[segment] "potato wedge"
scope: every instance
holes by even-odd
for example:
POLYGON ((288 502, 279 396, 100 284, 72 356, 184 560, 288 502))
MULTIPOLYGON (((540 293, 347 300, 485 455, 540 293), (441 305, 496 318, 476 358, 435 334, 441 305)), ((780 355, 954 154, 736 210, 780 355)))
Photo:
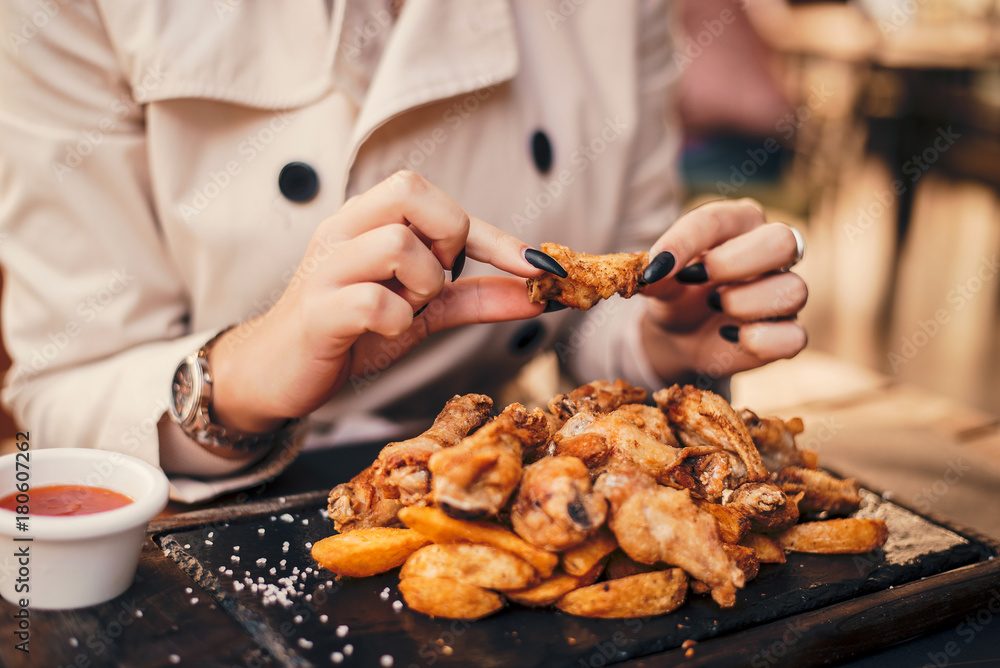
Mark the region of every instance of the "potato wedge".
POLYGON ((472 620, 483 618, 498 611, 504 607, 504 599, 495 592, 476 586, 444 578, 409 577, 400 580, 399 589, 407 605, 414 610, 433 617, 472 620))
POLYGON ((447 578, 489 589, 499 590, 522 589, 533 585, 539 579, 535 568, 522 559, 507 551, 488 545, 464 543, 443 543, 426 545, 415 552, 407 559, 400 572, 400 578, 416 577, 447 578))
POLYGON ((601 561, 588 572, 579 576, 575 576, 559 572, 554 574, 534 587, 513 591, 503 592, 508 599, 527 606, 536 607, 548 606, 554 603, 567 593, 580 587, 589 585, 596 581, 602 572, 604 565, 601 561))
POLYGON ((562 558, 563 568, 568 575, 582 575, 592 570, 595 565, 617 548, 617 542, 613 535, 606 527, 601 527, 596 534, 580 545, 565 551, 562 558))
POLYGON ((421 533, 435 543, 469 542, 491 545, 515 554, 532 565, 543 579, 551 575, 559 560, 558 555, 538 549, 525 541, 512 532, 498 525, 489 523, 460 520, 450 517, 437 508, 412 506, 399 509, 398 518, 409 527, 421 533))
POLYGON ((556 607, 565 612, 578 616, 608 618, 632 618, 665 614, 679 607, 684 601, 687 590, 687 577, 681 569, 673 568, 668 570, 637 574, 619 579, 602 582, 568 592, 556 603, 556 607))
POLYGON ((837 554, 852 554, 868 552, 883 545, 887 538, 888 533, 885 521, 880 519, 844 518, 830 520, 804 523, 793 526, 777 537, 778 544, 785 550, 799 552, 837 554))
POLYGON ((765 535, 751 532, 746 535, 738 544, 753 549, 757 555, 760 563, 785 563, 786 560, 785 553, 781 546, 771 538, 765 535))
POLYGON ((427 537, 411 529, 378 527, 356 529, 352 531, 327 537, 315 543, 311 550, 312 557, 322 566, 340 576, 365 577, 377 574, 402 565, 412 553, 431 542, 427 537))

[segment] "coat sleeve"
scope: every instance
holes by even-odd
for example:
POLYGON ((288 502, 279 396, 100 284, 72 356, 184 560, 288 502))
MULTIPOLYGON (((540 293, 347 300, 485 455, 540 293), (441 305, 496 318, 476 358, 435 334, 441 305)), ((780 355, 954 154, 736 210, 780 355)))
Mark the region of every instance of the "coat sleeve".
MULTIPOLYGON (((635 92, 638 111, 637 131, 631 147, 631 157, 622 197, 621 215, 617 223, 617 250, 647 250, 678 216, 682 194, 678 176, 677 161, 682 139, 675 98, 680 69, 674 57, 676 37, 675 3, 664 0, 640 0, 635 37, 637 58, 635 92)), ((556 348, 560 358, 572 375, 581 382, 597 379, 624 378, 633 383, 652 389, 677 379, 661 379, 652 368, 642 348, 639 336, 639 322, 644 308, 643 299, 613 300, 596 305, 556 348)))
POLYGON ((0 237, 0 261, 4 270, 1 328, 13 365, 4 382, 2 400, 38 447, 87 447, 120 451, 176 472, 223 475, 251 462, 228 462, 201 449, 165 419, 172 373, 179 361, 211 337, 215 331, 188 332, 188 293, 164 246, 153 209, 147 158, 143 108, 135 102, 103 27, 99 11, 90 2, 42 3, 18 0, 0 4, 5 48, 0 49, 0 237))

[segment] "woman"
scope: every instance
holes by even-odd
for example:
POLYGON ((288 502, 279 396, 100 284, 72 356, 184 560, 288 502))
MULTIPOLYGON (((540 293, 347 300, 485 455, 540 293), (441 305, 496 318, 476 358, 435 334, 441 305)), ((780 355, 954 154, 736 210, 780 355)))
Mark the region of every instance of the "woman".
POLYGON ((2 326, 14 363, 3 398, 39 446, 100 447, 122 451, 211 482, 175 492, 190 501, 246 484, 275 471, 300 444, 295 419, 307 417, 314 441, 350 438, 353 423, 368 437, 386 437, 434 414, 453 393, 493 390, 540 350, 555 346, 567 369, 582 380, 623 377, 648 387, 685 379, 714 380, 800 351, 806 336, 793 317, 805 302, 805 285, 788 268, 802 253, 790 228, 765 222, 760 208, 747 201, 714 203, 678 218, 674 162, 680 137, 670 109, 676 78, 667 2, 411 2, 253 3, 75 3, 44 9, 28 1, 6 3, 0 110, 0 257, 6 270, 2 326), (544 257, 524 250, 552 240, 588 253, 650 249, 645 298, 610 302, 585 314, 528 303, 523 278, 541 274, 544 257), (174 387, 189 384, 212 395, 204 411, 174 387))

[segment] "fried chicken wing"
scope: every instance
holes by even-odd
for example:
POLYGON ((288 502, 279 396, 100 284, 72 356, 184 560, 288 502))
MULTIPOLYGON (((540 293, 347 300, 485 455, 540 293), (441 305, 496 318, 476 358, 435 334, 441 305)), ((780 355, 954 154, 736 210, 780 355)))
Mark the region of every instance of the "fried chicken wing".
POLYGON ((839 479, 817 469, 794 467, 785 467, 776 474, 775 481, 787 494, 804 494, 798 506, 805 512, 827 511, 834 514, 847 514, 859 508, 862 501, 856 479, 839 479))
POLYGON ((328 512, 338 533, 364 527, 385 526, 395 522, 397 510, 403 506, 424 503, 430 490, 428 462, 433 453, 455 445, 488 418, 492 407, 492 399, 486 395, 468 394, 454 397, 448 401, 429 429, 416 437, 387 445, 372 464, 348 482, 333 488, 328 498, 328 512))
POLYGON ((612 411, 623 405, 644 401, 647 395, 646 390, 642 388, 633 387, 624 380, 618 379, 612 382, 600 380, 585 384, 566 394, 559 394, 552 398, 548 405, 550 411, 555 415, 566 420, 580 412, 601 413, 612 411))
POLYGON ((602 498, 593 496, 589 471, 582 461, 574 457, 556 456, 544 458, 524 468, 518 492, 510 514, 513 529, 519 536, 537 547, 552 551, 560 551, 583 543, 605 520, 606 504, 602 498))
POLYGON ((724 507, 735 509, 748 518, 753 531, 774 531, 792 526, 799 518, 798 502, 799 496, 788 496, 775 484, 768 482, 748 482, 739 486, 727 500, 724 507))
POLYGON ((429 457, 428 468, 431 474, 432 497, 435 504, 452 516, 464 518, 473 518, 496 514, 504 505, 520 481, 522 470, 522 459, 525 449, 535 448, 548 438, 548 422, 540 409, 529 412, 520 403, 509 404, 499 416, 453 447, 440 450, 429 457))
POLYGON ((553 300, 580 310, 588 310, 599 300, 608 298, 617 293, 623 297, 628 298, 636 294, 643 285, 642 275, 649 262, 648 252, 593 255, 575 252, 567 247, 553 243, 541 243, 541 250, 555 259, 566 269, 568 275, 565 279, 549 273, 527 280, 530 301, 537 303, 553 300))
POLYGON ((721 607, 730 607, 735 604, 736 589, 745 585, 744 573, 730 557, 720 538, 715 518, 698 507, 691 498, 689 492, 659 485, 649 476, 634 469, 623 468, 603 473, 595 484, 595 491, 608 499, 610 506, 609 525, 621 548, 631 559, 644 564, 667 563, 681 568, 711 588, 713 598, 721 607))
POLYGON ((765 481, 769 474, 753 441, 743 422, 724 398, 708 390, 701 390, 691 385, 675 386, 654 392, 654 399, 675 429, 679 440, 687 446, 712 446, 734 453, 739 457, 746 469, 745 481, 765 481))
POLYGON ((769 471, 776 473, 787 466, 815 468, 817 457, 815 452, 807 449, 800 449, 795 442, 795 436, 803 431, 803 423, 798 417, 785 421, 776 417, 760 417, 748 409, 743 409, 739 414, 758 450, 764 464, 769 471))

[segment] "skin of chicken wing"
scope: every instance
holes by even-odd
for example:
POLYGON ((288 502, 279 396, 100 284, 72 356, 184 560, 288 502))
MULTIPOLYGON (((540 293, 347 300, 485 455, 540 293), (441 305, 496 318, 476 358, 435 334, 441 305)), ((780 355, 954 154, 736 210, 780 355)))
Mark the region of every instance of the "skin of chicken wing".
POLYGON ((593 495, 589 471, 582 461, 574 457, 557 456, 544 458, 524 468, 520 484, 510 516, 514 531, 525 540, 539 548, 551 551, 560 551, 581 544, 604 522, 607 505, 603 498, 593 495))
POLYGON ((541 249, 555 259, 566 269, 568 275, 565 279, 549 273, 527 280, 530 301, 536 303, 554 300, 571 307, 587 311, 599 300, 608 298, 616 293, 626 298, 636 295, 643 285, 642 275, 649 262, 648 252, 593 255, 576 252, 563 245, 542 242, 541 249))
POLYGON ((788 466, 815 468, 817 457, 814 451, 800 449, 795 442, 795 436, 803 431, 803 424, 800 418, 793 418, 787 421, 774 417, 760 417, 748 409, 743 409, 739 414, 758 450, 764 464, 769 471, 775 473, 788 466))
POLYGON ((688 446, 711 446, 732 452, 740 458, 746 468, 745 481, 763 481, 768 479, 769 474, 753 441, 743 422, 724 398, 708 390, 702 390, 690 385, 676 385, 655 392, 653 397, 660 409, 666 414, 680 441, 688 446))
POLYGON ((605 497, 610 505, 608 524, 623 551, 632 559, 643 564, 667 563, 681 568, 711 588, 713 599, 722 607, 730 607, 735 604, 736 589, 744 586, 744 574, 727 552, 720 538, 715 518, 698 507, 691 498, 689 492, 659 485, 650 477, 636 470, 623 468, 606 472, 600 476, 595 484, 595 492, 605 497))
POLYGON ((550 411, 555 415, 565 420, 580 412, 601 413, 612 411, 625 404, 641 402, 645 400, 647 394, 645 389, 633 387, 624 380, 618 379, 612 382, 600 380, 585 384, 566 394, 559 394, 552 398, 548 405, 550 411))
POLYGON ((328 511, 337 531, 342 532, 357 528, 388 525, 395 522, 396 512, 400 506, 425 503, 430 489, 428 462, 433 453, 456 444, 488 418, 492 407, 492 399, 486 395, 468 394, 454 397, 448 401, 429 429, 416 437, 387 445, 371 465, 348 482, 334 487, 328 498, 328 511))
POLYGON ((462 518, 475 518, 496 514, 505 504, 520 481, 522 470, 522 457, 525 451, 536 448, 548 438, 548 422, 540 409, 529 412, 520 403, 509 404, 499 416, 454 447, 439 450, 430 457, 428 468, 431 474, 432 497, 435 504, 450 515, 462 518))
POLYGON ((838 479, 823 471, 815 469, 796 467, 786 467, 776 474, 775 481, 787 495, 803 493, 799 506, 803 512, 815 512, 826 511, 837 515, 848 514, 858 509, 862 501, 859 486, 854 478, 838 479))
POLYGON ((726 501, 724 507, 735 509, 747 517, 750 521, 751 529, 759 532, 774 531, 792 526, 799 519, 798 496, 788 496, 775 484, 768 482, 749 482, 740 485, 726 501))

